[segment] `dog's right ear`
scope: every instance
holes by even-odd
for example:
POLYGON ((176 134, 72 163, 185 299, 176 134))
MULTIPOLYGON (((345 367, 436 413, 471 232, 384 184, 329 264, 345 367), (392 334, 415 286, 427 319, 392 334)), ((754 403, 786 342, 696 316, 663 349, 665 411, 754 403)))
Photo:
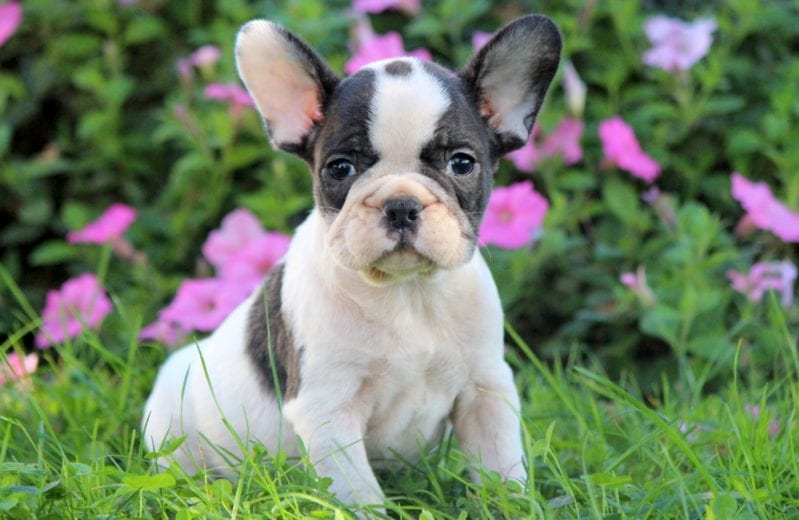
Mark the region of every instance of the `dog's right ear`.
POLYGON ((236 60, 238 71, 265 122, 266 129, 274 146, 308 158, 307 139, 316 124, 323 119, 326 102, 340 80, 317 54, 307 45, 294 35, 279 25, 265 20, 253 20, 244 25, 237 35, 235 48, 236 60))

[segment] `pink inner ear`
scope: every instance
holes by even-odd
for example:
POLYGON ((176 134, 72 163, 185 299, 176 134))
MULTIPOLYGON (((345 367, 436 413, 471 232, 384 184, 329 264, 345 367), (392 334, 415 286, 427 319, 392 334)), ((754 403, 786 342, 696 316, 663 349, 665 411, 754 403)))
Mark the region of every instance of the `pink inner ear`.
POLYGON ((281 29, 269 22, 261 20, 250 22, 240 31, 237 41, 237 63, 240 74, 256 104, 259 111, 268 123, 270 138, 276 146, 299 144, 310 131, 315 123, 323 118, 321 110, 321 88, 317 79, 309 73, 301 55, 291 42, 287 40, 281 29))
MULTIPOLYGON (((481 117, 482 117, 490 122, 492 121, 495 115, 495 111, 488 100, 484 98, 480 102, 480 106, 479 108, 481 117)), ((492 123, 493 126, 498 126, 494 123, 492 123)))

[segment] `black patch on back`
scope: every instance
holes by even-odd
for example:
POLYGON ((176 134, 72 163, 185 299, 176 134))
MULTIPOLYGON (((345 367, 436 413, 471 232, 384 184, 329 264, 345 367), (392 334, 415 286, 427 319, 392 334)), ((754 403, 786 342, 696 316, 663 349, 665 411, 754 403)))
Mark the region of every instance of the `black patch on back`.
POLYGON ((361 70, 341 82, 331 98, 323 121, 315 137, 314 156, 314 192, 317 205, 322 212, 328 215, 337 213, 343 206, 350 188, 356 179, 377 161, 377 155, 372 147, 369 135, 369 126, 371 118, 370 104, 375 92, 375 73, 371 70, 361 70), (325 166, 330 159, 345 157, 354 163, 357 174, 343 180, 335 180, 325 173, 325 166))
POLYGON ((391 76, 400 77, 409 76, 412 72, 413 68, 407 61, 397 60, 386 64, 384 68, 387 74, 391 76))
POLYGON ((279 263, 271 272, 250 309, 247 322, 246 350, 259 375, 262 385, 274 394, 282 396, 283 402, 297 396, 300 385, 300 363, 301 349, 296 347, 290 330, 283 314, 281 294, 284 265, 279 263), (277 392, 276 383, 281 391, 277 392))

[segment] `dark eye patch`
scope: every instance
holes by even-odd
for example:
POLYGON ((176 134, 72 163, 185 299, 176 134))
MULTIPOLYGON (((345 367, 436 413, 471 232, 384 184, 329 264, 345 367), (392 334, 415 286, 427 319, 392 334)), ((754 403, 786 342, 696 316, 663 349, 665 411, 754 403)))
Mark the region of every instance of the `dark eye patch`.
POLYGON ((334 214, 342 209, 350 188, 360 174, 367 170, 377 159, 377 155, 372 146, 369 137, 370 105, 374 93, 375 73, 370 70, 362 70, 341 82, 332 96, 325 113, 325 120, 321 123, 314 149, 314 189, 317 206, 325 213, 334 214), (354 168, 350 175, 337 179, 330 175, 327 168, 331 161, 339 158, 345 158, 350 161, 354 168))

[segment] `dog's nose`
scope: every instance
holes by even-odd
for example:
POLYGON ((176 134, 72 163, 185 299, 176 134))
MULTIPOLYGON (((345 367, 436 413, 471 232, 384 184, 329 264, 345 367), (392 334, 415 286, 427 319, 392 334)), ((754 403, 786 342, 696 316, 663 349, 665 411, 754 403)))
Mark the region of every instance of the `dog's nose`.
POLYGON ((415 229, 418 217, 423 208, 419 200, 412 197, 398 197, 387 200, 382 208, 389 228, 398 231, 412 231, 415 229))

